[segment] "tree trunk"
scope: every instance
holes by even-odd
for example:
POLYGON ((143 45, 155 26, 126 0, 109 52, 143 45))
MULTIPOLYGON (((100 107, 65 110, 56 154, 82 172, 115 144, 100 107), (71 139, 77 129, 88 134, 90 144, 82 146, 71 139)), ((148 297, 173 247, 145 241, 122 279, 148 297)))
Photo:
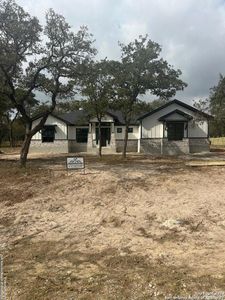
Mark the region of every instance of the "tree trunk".
POLYGON ((22 167, 26 167, 27 158, 31 141, 33 135, 31 131, 32 127, 32 122, 27 122, 26 125, 26 131, 24 140, 21 148, 20 155, 20 166, 22 167))
POLYGON ((128 136, 128 132, 129 124, 126 124, 125 129, 124 143, 122 156, 125 160, 126 157, 127 149, 128 136))
POLYGON ((23 142, 20 154, 20 166, 22 167, 26 167, 27 158, 28 154, 31 141, 32 137, 32 135, 28 133, 26 133, 25 138, 23 142))
POLYGON ((11 121, 9 124, 9 137, 10 147, 12 148, 14 146, 13 139, 13 125, 11 121))
POLYGON ((20 154, 20 166, 22 167, 26 167, 27 158, 31 141, 32 137, 39 131, 42 129, 50 113, 50 111, 49 111, 45 113, 45 114, 41 119, 39 123, 33 128, 32 127, 32 121, 31 119, 26 122, 26 130, 24 142, 23 142, 20 154))
POLYGON ((98 140, 99 144, 99 157, 102 157, 102 146, 101 131, 101 122, 100 120, 98 124, 99 138, 99 142, 98 140))

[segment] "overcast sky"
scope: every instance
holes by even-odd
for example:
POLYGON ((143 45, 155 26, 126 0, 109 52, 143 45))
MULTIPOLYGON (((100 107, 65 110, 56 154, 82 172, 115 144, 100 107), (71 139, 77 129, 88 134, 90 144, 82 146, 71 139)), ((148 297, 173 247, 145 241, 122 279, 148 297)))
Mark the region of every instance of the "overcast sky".
POLYGON ((162 47, 162 56, 171 64, 182 71, 182 79, 188 83, 188 87, 182 92, 177 93, 176 98, 191 103, 193 99, 206 98, 209 94, 209 89, 217 83, 219 78, 219 73, 225 74, 225 0, 36 0, 19 0, 16 2, 31 14, 37 16, 43 24, 44 23, 45 13, 49 8, 53 8, 57 13, 61 13, 76 31, 80 25, 87 25, 96 40, 95 45, 99 51, 98 58, 118 59, 120 56, 120 50, 118 46, 118 41, 127 43, 142 35, 148 34, 152 40, 159 43, 162 47))

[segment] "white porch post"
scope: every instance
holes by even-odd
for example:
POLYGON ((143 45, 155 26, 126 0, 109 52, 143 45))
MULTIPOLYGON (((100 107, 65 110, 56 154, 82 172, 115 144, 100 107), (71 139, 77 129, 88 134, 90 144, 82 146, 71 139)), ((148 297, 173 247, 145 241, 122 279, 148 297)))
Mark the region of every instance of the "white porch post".
POLYGON ((110 148, 114 150, 116 153, 116 145, 115 134, 115 130, 114 123, 111 123, 111 135, 110 144, 110 148))
POLYGON ((141 149, 141 128, 142 124, 140 122, 138 130, 138 153, 140 153, 141 149))
POLYGON ((89 125, 88 136, 87 151, 91 151, 93 147, 92 134, 92 126, 90 122, 89 125))

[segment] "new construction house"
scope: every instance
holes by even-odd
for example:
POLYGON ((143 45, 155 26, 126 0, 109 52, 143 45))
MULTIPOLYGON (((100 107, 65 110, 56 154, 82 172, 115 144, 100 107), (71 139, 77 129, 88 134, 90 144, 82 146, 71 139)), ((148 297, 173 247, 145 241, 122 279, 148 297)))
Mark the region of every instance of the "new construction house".
MULTIPOLYGON (((184 154, 209 151, 209 120, 211 116, 198 110, 187 104, 178 100, 172 100, 166 104, 152 111, 133 119, 129 126, 128 135, 128 144, 127 148, 128 152, 136 152, 143 153, 172 155, 177 154, 184 154)), ((71 112, 59 115, 52 114, 48 118, 43 129, 33 136, 31 144, 31 151, 36 152, 63 153, 70 153, 81 152, 96 153, 99 146, 99 141, 98 122, 97 118, 90 117, 86 111, 81 110, 71 112)), ((105 115, 101 123, 101 143, 104 151, 110 153, 121 152, 124 144, 125 124, 122 112, 109 110, 105 115)), ((37 118, 33 122, 34 125, 40 120, 37 118)))

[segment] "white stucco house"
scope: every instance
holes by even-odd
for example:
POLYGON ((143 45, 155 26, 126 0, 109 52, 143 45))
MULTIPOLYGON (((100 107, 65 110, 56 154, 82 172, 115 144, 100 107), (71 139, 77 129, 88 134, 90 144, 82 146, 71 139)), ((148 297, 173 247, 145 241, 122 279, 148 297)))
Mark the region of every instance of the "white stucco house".
MULTIPOLYGON (((205 151, 209 151, 209 121, 212 117, 183 102, 176 100, 172 100, 166 104, 148 113, 142 115, 134 119, 130 124, 128 138, 128 152, 138 152, 143 153, 172 155, 177 154, 185 154, 205 151)), ((99 144, 98 133, 98 122, 96 118, 90 118, 86 112, 82 110, 76 111, 60 115, 53 114, 49 116, 43 129, 34 135, 31 142, 31 152, 64 153, 85 152, 92 153, 96 153, 99 144)), ((121 112, 109 110, 106 114, 102 121, 102 127, 101 132, 103 149, 108 149, 110 153, 122 151, 125 131, 125 124, 121 112)), ((33 126, 39 121, 38 117, 33 120, 33 126)))

